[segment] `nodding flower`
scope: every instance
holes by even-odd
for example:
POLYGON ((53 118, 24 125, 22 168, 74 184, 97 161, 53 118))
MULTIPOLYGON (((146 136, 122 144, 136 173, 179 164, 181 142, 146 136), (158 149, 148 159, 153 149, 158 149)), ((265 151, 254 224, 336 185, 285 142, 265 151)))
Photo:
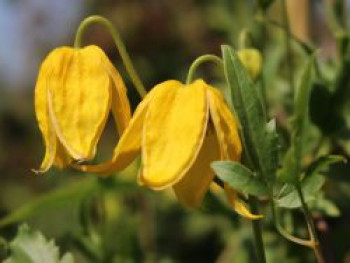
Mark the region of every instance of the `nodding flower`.
POLYGON ((74 163, 94 159, 97 143, 105 126, 108 115, 112 110, 119 134, 123 133, 131 117, 130 108, 124 83, 120 75, 103 51, 96 46, 92 45, 82 48, 61 47, 54 50, 47 56, 41 66, 35 89, 35 110, 38 123, 45 143, 46 153, 38 172, 45 172, 53 165, 62 168, 74 163))
MULTIPOLYGON (((123 169, 129 165, 137 156, 141 154, 141 166, 138 178, 139 183, 155 190, 160 190, 172 187, 180 202, 189 207, 195 207, 199 205, 215 176, 210 166, 211 161, 224 160, 240 161, 242 146, 238 131, 238 124, 227 105, 220 91, 206 84, 203 80, 199 79, 188 85, 183 84, 178 81, 172 80, 166 81, 155 86, 138 106, 128 126, 122 135, 110 161, 96 165, 79 165, 81 170, 107 175, 123 169)), ((242 216, 252 219, 260 218, 260 216, 251 214, 239 199, 235 190, 225 186, 226 194, 233 209, 242 216)))

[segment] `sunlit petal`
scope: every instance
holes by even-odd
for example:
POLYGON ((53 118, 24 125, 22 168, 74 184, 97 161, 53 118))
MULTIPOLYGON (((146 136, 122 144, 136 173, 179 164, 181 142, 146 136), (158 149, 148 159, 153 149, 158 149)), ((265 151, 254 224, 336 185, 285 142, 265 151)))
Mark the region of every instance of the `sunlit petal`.
MULTIPOLYGON (((49 79, 49 87, 52 97, 52 105, 53 111, 51 116, 55 125, 55 130, 59 139, 69 153, 76 159, 91 159, 95 154, 97 142, 101 134, 108 116, 111 102, 111 81, 107 72, 103 64, 102 58, 104 54, 102 50, 95 46, 89 46, 80 50, 71 49, 72 57, 64 73, 62 74, 52 74, 49 79)), ((63 63, 63 58, 60 63, 63 63)))
MULTIPOLYGON (((193 164, 197 156, 202 145, 206 130, 208 119, 208 105, 206 97, 205 87, 202 81, 197 81, 192 84, 184 86, 180 82, 177 87, 173 87, 169 89, 160 90, 155 94, 149 107, 144 126, 143 143, 142 141, 143 180, 146 185, 157 190, 163 189, 172 185, 180 181, 193 164)), ((168 85, 167 82, 159 85, 168 85)))
POLYGON ((64 55, 69 53, 69 48, 63 47, 54 50, 49 54, 41 65, 35 89, 35 111, 40 130, 42 134, 45 144, 46 151, 45 152, 45 156, 38 172, 46 172, 52 165, 54 161, 56 153, 56 136, 53 130, 53 127, 50 121, 48 109, 47 95, 48 81, 48 75, 55 74, 61 72, 65 70, 62 64, 60 61, 62 57, 69 59, 64 55))
MULTIPOLYGON (((150 102, 154 95, 158 90, 162 90, 162 87, 157 86, 153 89, 152 89, 138 106, 129 124, 123 133, 113 153, 111 160, 97 165, 75 165, 75 167, 81 170, 101 174, 111 174, 114 172, 119 171, 125 168, 134 160, 136 156, 140 154, 141 143, 142 139, 142 132, 145 118, 150 102)), ((178 84, 174 81, 169 81, 167 86, 171 87, 178 84)))

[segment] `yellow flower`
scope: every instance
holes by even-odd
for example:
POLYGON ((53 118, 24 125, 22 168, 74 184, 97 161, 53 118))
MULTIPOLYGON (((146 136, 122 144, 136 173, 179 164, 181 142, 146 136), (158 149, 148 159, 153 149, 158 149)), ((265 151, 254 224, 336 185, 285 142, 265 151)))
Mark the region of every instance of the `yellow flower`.
MULTIPOLYGON (((240 161, 242 147, 238 132, 237 123, 230 111, 221 94, 218 90, 208 85, 202 80, 198 80, 188 86, 172 79, 155 86, 137 108, 127 128, 121 137, 115 150, 111 161, 98 165, 82 165, 79 169, 96 173, 109 174, 123 169, 131 163, 133 159, 141 153, 142 163, 138 179, 140 183, 155 190, 161 190, 169 187, 173 188, 180 202, 190 207, 198 206, 214 177, 209 164, 213 161, 221 159, 240 161)), ((251 214, 238 199, 235 192, 231 188, 227 193, 233 208, 244 217, 257 218, 251 214)))
POLYGON ((243 49, 238 52, 238 56, 245 67, 252 78, 254 80, 260 75, 262 66, 262 59, 261 55, 259 51, 255 49, 243 49))
POLYGON ((80 49, 61 47, 54 50, 47 56, 41 66, 35 90, 35 110, 40 129, 42 133, 46 148, 46 152, 39 171, 45 173, 53 164, 61 168, 70 164, 73 160, 80 161, 92 159, 95 155, 97 143, 102 132, 111 108, 120 134, 124 131, 130 119, 130 106, 127 98, 125 85, 119 74, 102 50, 96 46, 88 46, 80 49))

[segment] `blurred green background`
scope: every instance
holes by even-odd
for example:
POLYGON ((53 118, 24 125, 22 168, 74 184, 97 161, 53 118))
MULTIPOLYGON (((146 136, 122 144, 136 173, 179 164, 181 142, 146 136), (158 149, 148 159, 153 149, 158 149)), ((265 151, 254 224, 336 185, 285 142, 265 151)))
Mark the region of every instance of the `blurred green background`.
MULTIPOLYGON (((35 0, 0 0, 0 218, 38 197, 59 189, 65 189, 72 192, 69 199, 38 205, 36 212, 25 220, 32 228, 40 230, 49 238, 55 238, 62 251, 72 251, 77 262, 97 262, 102 258, 107 262, 254 262, 250 223, 230 211, 220 193, 208 196, 200 210, 190 210, 180 206, 171 191, 153 192, 136 185, 137 162, 126 171, 104 182, 103 191, 92 191, 92 184, 100 184, 93 175, 88 175, 69 170, 62 171, 54 169, 44 175, 35 175, 30 169, 38 168, 44 153, 44 147, 35 118, 33 99, 36 76, 41 62, 52 48, 64 45, 73 45, 75 31, 82 19, 89 15, 98 14, 110 19, 120 32, 140 76, 149 91, 157 83, 169 79, 185 80, 190 63, 198 56, 205 54, 215 54, 220 56, 220 44, 229 44, 240 48, 239 35, 243 29, 248 29, 252 36, 251 45, 264 51, 265 62, 263 68, 270 115, 276 117, 281 126, 287 125, 290 101, 288 72, 290 65, 295 68, 295 80, 306 58, 302 47, 295 42, 292 47, 292 54, 286 54, 285 34, 280 26, 284 23, 281 1, 276 1, 269 8, 265 23, 261 22, 262 15, 256 1, 250 0, 98 0, 55 1, 35 0), (88 213, 91 220, 87 223, 83 213, 88 213)), ((347 164, 331 166, 324 189, 324 194, 329 202, 318 206, 313 213, 327 262, 350 262, 350 169, 347 164)), ((332 79, 336 74, 341 58, 336 40, 336 36, 323 1, 291 0, 287 2, 292 33, 300 40, 309 43, 320 49, 319 60, 325 78, 332 79)), ((312 251, 289 242, 277 234, 271 221, 269 208, 262 210, 266 216, 264 239, 266 243, 268 262, 313 262, 312 251)), ((129 89, 128 94, 134 108, 140 99, 131 84, 108 32, 98 25, 90 27, 84 38, 85 45, 93 43, 101 46, 120 71, 129 89)), ((350 146, 348 127, 329 135, 313 124, 310 128, 312 138, 319 138, 324 133, 325 142, 320 151, 344 155, 349 159, 350 146)), ((302 236, 306 234, 301 213, 297 211, 282 213, 286 227, 302 236)), ((107 158, 117 140, 113 126, 110 122, 99 147, 99 159, 107 158)), ((222 74, 211 66, 203 66, 201 76, 211 83, 222 84, 222 74)), ((16 232, 18 224, 12 224, 0 229, 0 235, 6 239, 12 239, 16 232)), ((344 6, 339 11, 346 18, 348 6, 344 0, 344 6)), ((335 120, 330 117, 324 126, 329 127, 335 120)), ((349 115, 345 115, 345 127, 349 121, 349 115)), ((282 139, 282 147, 287 144, 288 139, 282 139)))

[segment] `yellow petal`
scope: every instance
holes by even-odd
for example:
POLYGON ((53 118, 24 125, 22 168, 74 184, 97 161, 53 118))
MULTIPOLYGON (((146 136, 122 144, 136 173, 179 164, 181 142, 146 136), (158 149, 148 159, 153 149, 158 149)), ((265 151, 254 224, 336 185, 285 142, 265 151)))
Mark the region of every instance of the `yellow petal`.
POLYGON ((45 59, 40 68, 38 77, 35 89, 35 111, 40 130, 42 134, 46 149, 45 156, 38 172, 44 172, 48 170, 52 165, 54 161, 56 153, 56 136, 54 132, 52 124, 49 117, 48 106, 47 92, 48 84, 48 79, 50 75, 54 74, 58 74, 64 70, 61 66, 60 61, 62 57, 67 57, 64 55, 69 53, 70 49, 66 47, 62 47, 52 51, 45 59))
MULTIPOLYGON (((205 87, 203 81, 197 81, 192 84, 184 86, 180 82, 177 87, 172 87, 168 89, 158 90, 155 94, 149 107, 144 126, 144 130, 142 146, 142 156, 143 166, 142 181, 148 186, 156 190, 160 190, 175 184, 180 181, 193 164, 197 156, 202 145, 206 130, 208 118, 208 105, 206 97, 205 87)), ((160 85, 167 85, 166 82, 160 85)))
POLYGON ((106 70, 103 59, 105 55, 102 50, 95 46, 89 46, 82 49, 71 49, 71 58, 67 64, 63 57, 60 62, 62 67, 67 69, 61 74, 51 74, 49 82, 49 89, 51 93, 53 111, 50 115, 54 124, 56 133, 59 139, 71 156, 75 159, 91 159, 95 154, 97 142, 101 134, 108 116, 111 102, 111 81, 109 75, 106 70))
POLYGON ((54 162, 54 165, 61 169, 65 168, 66 167, 71 163, 73 159, 69 155, 64 148, 58 141, 57 143, 57 147, 56 154, 54 162))
MULTIPOLYGON (((134 160, 136 156, 140 154, 141 143, 142 137, 142 133, 144 122, 148 107, 150 102, 153 97, 156 90, 163 89, 157 86, 153 89, 152 89, 138 106, 129 124, 123 133, 115 149, 111 160, 97 165, 75 165, 75 168, 84 171, 101 174, 110 174, 114 172, 119 171, 125 168, 134 160)), ((167 81, 168 85, 171 86, 178 85, 178 82, 174 81, 167 81)))
POLYGON ((240 215, 246 218, 253 220, 255 220, 263 218, 263 216, 261 215, 255 215, 250 212, 246 207, 243 202, 240 201, 237 195, 237 192, 225 184, 225 190, 227 198, 232 208, 240 215))
POLYGON ((210 185, 214 177, 214 174, 210 167, 210 163, 220 158, 219 146, 217 141, 217 137, 214 130, 210 130, 208 126, 208 131, 200 151, 196 160, 193 165, 186 174, 182 180, 173 187, 176 195, 180 202, 189 207, 196 207, 201 204, 203 197, 210 185))
POLYGON ((129 101, 127 95, 127 90, 125 86, 124 82, 119 73, 110 61, 105 55, 103 59, 106 70, 110 77, 112 81, 112 100, 111 107, 114 119, 117 125, 118 134, 121 135, 126 128, 129 122, 131 117, 131 113, 129 101))
POLYGON ((235 118, 228 107, 221 93, 217 90, 207 85, 207 90, 208 94, 209 102, 210 115, 212 120, 218 137, 221 153, 221 158, 225 160, 229 159, 230 160, 237 161, 241 158, 242 146, 238 131, 238 124, 235 118))

